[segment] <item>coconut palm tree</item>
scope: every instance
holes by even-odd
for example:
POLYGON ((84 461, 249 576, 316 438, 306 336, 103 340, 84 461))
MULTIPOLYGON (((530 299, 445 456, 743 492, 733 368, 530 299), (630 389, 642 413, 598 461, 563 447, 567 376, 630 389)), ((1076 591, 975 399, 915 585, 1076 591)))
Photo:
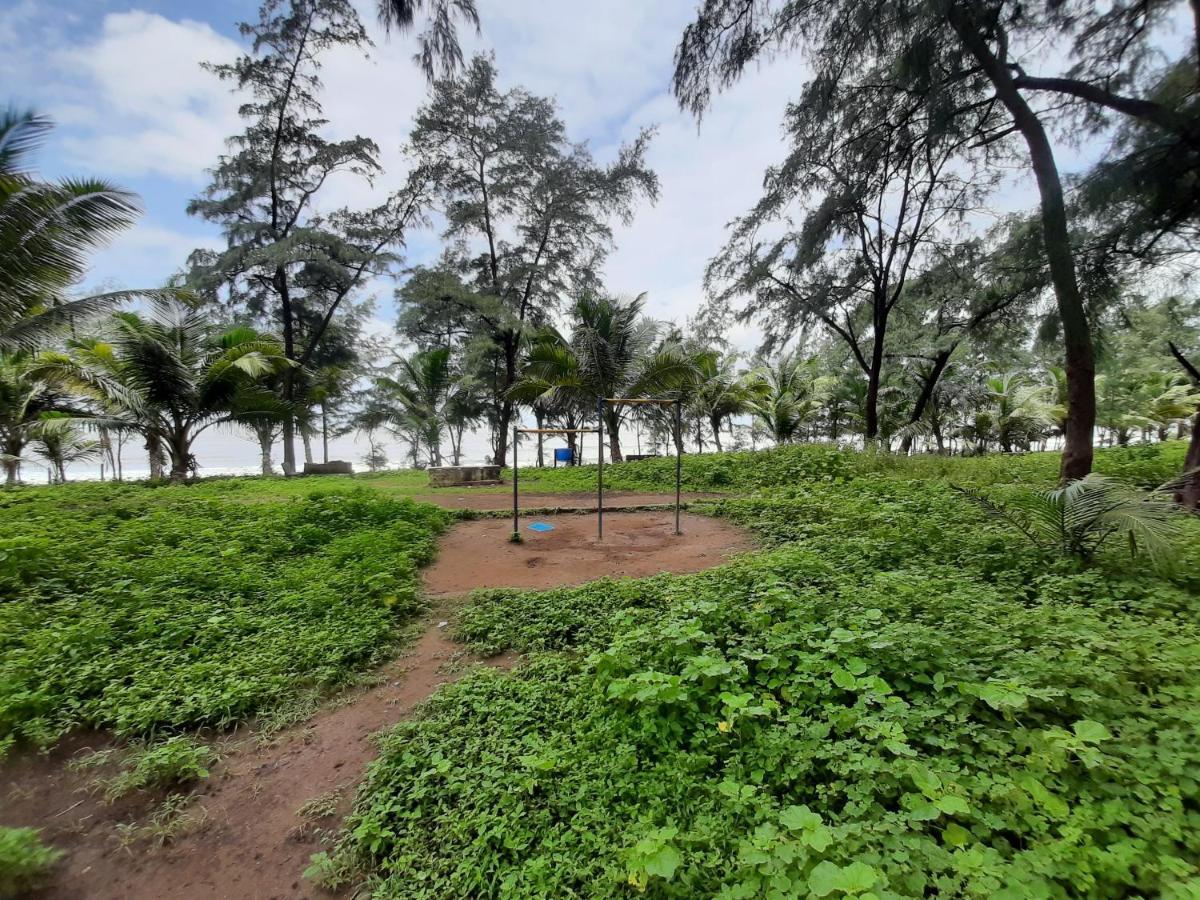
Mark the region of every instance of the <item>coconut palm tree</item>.
POLYGON ((803 426, 816 416, 831 385, 829 379, 818 376, 817 359, 804 359, 795 351, 781 355, 772 361, 761 362, 746 377, 746 387, 751 395, 746 407, 763 425, 776 444, 794 443, 803 426))
POLYGON ((66 398, 46 380, 36 377, 30 358, 26 353, 0 355, 0 457, 3 461, 6 485, 13 486, 19 481, 20 467, 26 447, 33 438, 43 415, 49 412, 66 410, 66 398))
MULTIPOLYGON (((375 420, 375 427, 385 426, 414 445, 414 463, 421 444, 425 447, 428 464, 438 466, 442 465, 441 442, 447 423, 447 405, 454 382, 449 348, 438 348, 418 352, 397 360, 395 377, 384 376, 375 379, 374 390, 375 399, 370 416, 375 420)), ((364 428, 372 423, 364 419, 364 428)))
POLYGON ((136 221, 140 211, 136 196, 102 180, 70 178, 55 182, 40 181, 29 171, 30 158, 51 128, 50 120, 38 114, 10 109, 0 113, 0 351, 34 347, 52 331, 109 310, 134 297, 167 297, 177 293, 171 289, 117 291, 68 300, 64 294, 83 276, 90 253, 136 221))
MULTIPOLYGON (((571 311, 572 331, 569 339, 549 328, 531 343, 522 377, 511 394, 524 403, 544 394, 551 401, 559 396, 588 408, 602 398, 625 397, 660 397, 669 399, 695 373, 695 360, 678 341, 655 342, 660 325, 642 314, 645 294, 628 301, 599 295, 583 295, 576 300, 571 311)), ((604 419, 612 462, 623 460, 619 430, 629 410, 626 404, 605 404, 604 419)))
POLYGON ((714 351, 706 350, 697 353, 695 357, 698 383, 693 405, 698 412, 706 418, 712 430, 717 452, 722 452, 721 432, 723 423, 735 416, 749 412, 754 393, 749 381, 737 371, 738 353, 721 354, 714 351))
POLYGON ((964 437, 974 441, 978 450, 983 451, 989 443, 998 444, 1003 452, 1010 452, 1018 448, 1027 448, 1029 444, 1057 425, 1060 413, 1051 387, 1029 381, 1017 373, 1005 373, 986 379, 982 409, 977 411, 974 422, 963 430, 964 437))
POLYGON ((179 301, 155 299, 146 314, 118 313, 111 317, 105 337, 71 342, 67 351, 41 354, 36 373, 91 401, 93 408, 88 418, 93 424, 135 430, 144 436, 153 468, 160 453, 169 459, 171 480, 185 480, 196 468, 191 449, 197 435, 220 424, 283 416, 280 400, 262 381, 290 366, 279 343, 245 326, 217 331, 199 309, 179 301))
POLYGON ((94 459, 101 455, 102 449, 100 441, 87 438, 77 424, 77 419, 61 414, 45 414, 31 430, 31 445, 34 453, 47 463, 51 471, 51 482, 57 484, 66 483, 66 468, 70 463, 94 459))
POLYGON ((1155 430, 1159 440, 1165 439, 1171 426, 1189 420, 1200 406, 1200 387, 1195 386, 1184 376, 1155 371, 1147 374, 1139 389, 1139 403, 1143 417, 1155 430))

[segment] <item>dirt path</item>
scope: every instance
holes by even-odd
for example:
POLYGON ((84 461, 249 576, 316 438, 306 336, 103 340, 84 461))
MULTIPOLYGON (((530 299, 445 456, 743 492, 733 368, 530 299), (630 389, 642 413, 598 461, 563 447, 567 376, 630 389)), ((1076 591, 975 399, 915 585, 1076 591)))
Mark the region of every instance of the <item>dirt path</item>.
MULTIPOLYGON (((444 489, 439 492, 413 496, 414 500, 453 509, 476 509, 480 510, 511 509, 512 503, 511 488, 508 492, 494 493, 475 492, 469 489, 444 489)), ((596 506, 597 497, 595 492, 551 493, 526 493, 522 491, 520 495, 520 504, 522 508, 590 509, 596 506)), ((675 500, 674 492, 660 493, 625 491, 606 491, 604 497, 605 507, 630 507, 654 505, 672 505, 675 500)), ((718 498, 724 495, 711 493, 685 492, 680 497, 685 502, 718 498)))
MULTIPOLYGON (((321 848, 321 834, 334 832, 349 808, 366 763, 377 754, 372 735, 404 718, 441 685, 457 679, 476 660, 447 637, 452 596, 483 586, 545 587, 580 583, 605 576, 642 576, 663 572, 693 572, 721 563, 728 555, 754 546, 746 533, 720 520, 684 514, 682 536, 673 535, 673 512, 645 511, 606 515, 605 541, 596 541, 595 517, 572 514, 524 519, 524 526, 538 520, 555 526, 544 534, 524 529, 524 543, 509 544, 510 520, 490 519, 459 523, 441 541, 437 561, 423 572, 426 593, 438 600, 421 637, 405 654, 381 670, 376 686, 345 694, 303 723, 267 739, 247 732, 222 742, 222 758, 175 822, 179 830, 161 848, 147 828, 160 798, 134 797, 106 805, 89 785, 96 775, 72 771, 67 764, 74 756, 113 745, 101 735, 74 735, 46 756, 22 754, 0 766, 0 824, 41 827, 45 841, 67 852, 50 885, 36 895, 45 900, 257 900, 328 897, 301 877, 311 855, 321 848), (139 837, 122 843, 123 823, 137 823, 139 837), (298 813, 308 803, 310 815, 298 813)), ((508 667, 515 659, 502 657, 485 662, 508 667)))
POLYGON ((457 595, 478 587, 542 588, 581 583, 603 577, 644 577, 664 572, 683 573, 699 571, 719 564, 732 554, 754 547, 748 533, 722 520, 684 513, 681 518, 683 535, 675 536, 673 511, 616 512, 605 516, 605 540, 597 541, 596 516, 571 514, 522 518, 522 544, 508 542, 513 527, 510 519, 484 519, 456 524, 440 541, 438 557, 423 573, 428 592, 434 596, 457 595), (528 529, 535 522, 550 524, 554 530, 541 533, 528 529))
MULTIPOLYGON (((328 897, 300 877, 311 854, 320 849, 318 829, 333 830, 348 809, 364 766, 377 753, 371 735, 403 718, 443 684, 457 679, 473 660, 449 640, 437 617, 411 650, 383 670, 384 683, 350 696, 306 722, 265 743, 252 736, 239 741, 221 762, 185 812, 187 832, 165 848, 146 840, 122 848, 117 824, 150 812, 145 799, 108 806, 86 792, 87 778, 64 769, 65 760, 87 742, 75 741, 48 757, 17 760, 3 771, 8 790, 2 800, 5 824, 28 824, 43 828, 44 839, 68 851, 50 886, 36 896, 56 900, 158 900, 169 897, 175 900, 256 900, 328 897), (297 811, 309 801, 324 801, 330 814, 305 820, 297 811)), ((488 662, 508 667, 514 660, 502 656, 488 662)))

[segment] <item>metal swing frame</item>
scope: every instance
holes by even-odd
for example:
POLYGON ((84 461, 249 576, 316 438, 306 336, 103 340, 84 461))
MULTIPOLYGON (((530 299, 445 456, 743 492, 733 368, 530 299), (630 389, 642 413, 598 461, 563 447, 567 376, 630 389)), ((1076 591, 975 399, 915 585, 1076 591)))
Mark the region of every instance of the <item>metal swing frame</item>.
MULTIPOLYGON (((598 541, 603 539, 603 460, 604 438, 604 411, 609 404, 626 405, 671 405, 675 406, 676 433, 682 436, 682 400, 678 398, 618 398, 598 398, 597 407, 599 442, 597 491, 598 495, 597 512, 598 541)), ((675 535, 682 535, 680 518, 681 498, 681 458, 680 447, 676 444, 675 487, 675 535)))
MULTIPOLYGON (((524 434, 587 434, 596 433, 598 437, 597 498, 597 541, 603 541, 604 489, 603 477, 604 463, 604 413, 608 405, 674 405, 676 433, 682 435, 682 400, 678 398, 602 398, 597 398, 597 428, 558 429, 554 428, 513 428, 513 535, 519 535, 519 435, 524 434)), ((676 449, 675 484, 675 535, 681 535, 681 453, 678 443, 676 449)))
POLYGON ((560 429, 548 428, 521 428, 514 425, 513 432, 513 478, 513 535, 519 535, 519 435, 524 434, 587 434, 594 433, 598 430, 594 428, 560 429))

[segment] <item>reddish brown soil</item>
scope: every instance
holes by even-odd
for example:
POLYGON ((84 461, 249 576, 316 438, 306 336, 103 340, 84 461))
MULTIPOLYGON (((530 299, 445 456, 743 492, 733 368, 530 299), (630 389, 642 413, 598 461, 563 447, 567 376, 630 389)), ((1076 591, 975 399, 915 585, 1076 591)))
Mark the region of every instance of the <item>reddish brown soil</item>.
POLYGON ((597 541, 596 516, 572 514, 521 518, 522 544, 508 542, 512 529, 511 519, 485 519, 457 524, 439 543, 438 557, 423 573, 427 591, 434 596, 457 595, 479 587, 541 588, 581 583, 603 577, 643 577, 664 572, 679 573, 694 572, 720 564, 727 556, 753 547, 747 533, 719 519, 686 514, 681 516, 682 535, 674 535, 674 511, 611 512, 604 517, 604 541, 597 541), (534 521, 555 525, 553 531, 538 533, 527 528, 534 521))
MULTIPOLYGON (((155 798, 136 798, 108 805, 87 788, 95 773, 85 776, 64 769, 65 761, 89 745, 83 738, 71 740, 46 757, 20 756, 0 770, 4 791, 0 796, 2 824, 40 827, 47 842, 68 851, 49 885, 37 897, 106 900, 190 900, 328 897, 301 877, 311 854, 320 849, 318 830, 332 831, 347 810, 364 766, 377 752, 371 735, 401 719, 442 684, 457 679, 471 661, 435 621, 408 653, 382 672, 386 681, 322 712, 304 724, 263 741, 252 735, 235 742, 188 808, 190 830, 163 848, 146 838, 122 848, 117 823, 146 820, 155 798), (305 802, 340 792, 335 814, 313 822, 296 815, 305 802)), ((513 660, 501 657, 491 662, 507 666, 513 660)))
MULTIPOLYGON (((468 488, 447 488, 435 493, 413 496, 414 500, 453 509, 476 509, 480 510, 511 509, 512 503, 511 489, 505 493, 485 493, 473 491, 468 488)), ((552 493, 526 493, 522 491, 519 498, 520 506, 525 509, 550 508, 567 510, 576 509, 592 509, 597 505, 596 492, 552 493)), ((627 491, 606 491, 604 495, 604 507, 630 507, 674 504, 675 498, 674 493, 651 493, 627 491)), ((680 497, 685 503, 700 500, 718 498, 723 495, 710 493, 684 492, 680 497)))

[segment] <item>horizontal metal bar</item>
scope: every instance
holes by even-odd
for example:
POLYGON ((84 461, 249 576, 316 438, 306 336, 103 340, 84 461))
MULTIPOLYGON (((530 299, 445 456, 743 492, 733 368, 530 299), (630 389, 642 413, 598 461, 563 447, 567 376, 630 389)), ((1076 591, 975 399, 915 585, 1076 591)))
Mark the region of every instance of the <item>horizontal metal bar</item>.
POLYGON ((639 398, 604 398, 604 402, 609 403, 636 404, 674 404, 680 401, 673 399, 639 398))
POLYGON ((598 430, 594 428, 588 429, 535 429, 517 429, 518 433, 523 434, 535 434, 539 433, 554 434, 581 433, 597 433, 598 430))

